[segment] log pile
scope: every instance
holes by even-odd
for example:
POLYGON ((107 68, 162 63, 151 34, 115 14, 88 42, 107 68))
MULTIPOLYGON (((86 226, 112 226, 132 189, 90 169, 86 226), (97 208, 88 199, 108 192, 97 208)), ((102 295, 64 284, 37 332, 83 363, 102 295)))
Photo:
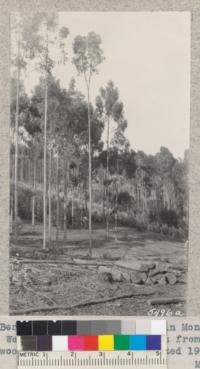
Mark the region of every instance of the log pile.
POLYGON ((159 284, 164 285, 168 284, 173 285, 177 283, 182 273, 180 270, 176 270, 168 263, 163 263, 159 262, 161 263, 154 263, 150 265, 145 265, 141 267, 142 270, 137 273, 138 281, 139 279, 139 284, 159 284))
POLYGON ((142 264, 139 268, 139 270, 136 270, 135 265, 133 270, 125 268, 120 267, 115 265, 111 268, 103 266, 99 266, 98 271, 99 277, 102 281, 106 281, 111 283, 116 282, 124 282, 124 281, 140 285, 144 284, 151 285, 157 284, 164 285, 173 285, 177 283, 186 283, 186 266, 179 264, 166 263, 158 262, 152 262, 154 263, 142 264))

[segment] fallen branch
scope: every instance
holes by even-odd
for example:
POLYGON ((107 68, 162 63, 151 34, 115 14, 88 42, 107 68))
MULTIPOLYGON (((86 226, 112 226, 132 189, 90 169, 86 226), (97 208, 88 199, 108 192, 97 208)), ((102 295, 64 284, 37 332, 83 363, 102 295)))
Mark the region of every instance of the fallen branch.
POLYGON ((62 306, 64 305, 59 306, 55 306, 49 307, 51 306, 45 307, 40 307, 30 308, 25 310, 21 310, 15 311, 11 314, 16 315, 23 315, 40 311, 41 312, 51 311, 58 310, 69 310, 81 307, 91 306, 92 305, 103 304, 109 302, 138 296, 139 297, 145 296, 149 296, 154 294, 154 292, 149 292, 147 293, 132 293, 119 296, 117 296, 105 299, 99 300, 88 301, 69 306, 62 306))
POLYGON ((76 260, 72 261, 74 260, 68 261, 70 260, 45 260, 47 259, 43 260, 36 259, 38 260, 26 259, 19 259, 20 262, 30 264, 53 264, 51 265, 58 264, 65 264, 81 266, 98 266, 113 266, 113 263, 109 263, 101 262, 97 263, 93 262, 88 262, 76 260))
POLYGON ((139 264, 136 260, 136 262, 132 262, 130 263, 122 261, 118 261, 114 263, 115 266, 119 268, 121 268, 132 271, 138 271, 139 273, 141 267, 140 262, 139 264))
POLYGON ((186 266, 178 265, 173 265, 173 264, 169 266, 169 270, 171 270, 176 271, 187 272, 187 267, 186 266))
POLYGON ((147 301, 148 305, 161 305, 172 304, 176 304, 182 302, 186 302, 186 299, 182 297, 169 298, 161 297, 159 298, 154 298, 147 301))

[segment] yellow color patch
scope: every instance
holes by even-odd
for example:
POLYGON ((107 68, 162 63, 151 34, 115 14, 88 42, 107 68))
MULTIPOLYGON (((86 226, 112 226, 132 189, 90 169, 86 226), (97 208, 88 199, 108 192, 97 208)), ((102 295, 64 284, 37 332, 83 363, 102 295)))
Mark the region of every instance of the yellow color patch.
POLYGON ((114 349, 114 336, 112 335, 99 335, 98 338, 98 347, 99 351, 113 351, 114 349))

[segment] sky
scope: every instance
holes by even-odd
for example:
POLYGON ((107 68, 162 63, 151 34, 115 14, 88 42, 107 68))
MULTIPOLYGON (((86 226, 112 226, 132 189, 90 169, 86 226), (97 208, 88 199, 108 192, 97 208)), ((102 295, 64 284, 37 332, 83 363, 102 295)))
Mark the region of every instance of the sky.
MULTIPOLYGON (((120 99, 124 104, 124 111, 128 124, 125 134, 134 150, 142 150, 148 154, 154 154, 159 151, 160 146, 168 147, 175 157, 183 157, 184 152, 189 146, 190 96, 190 16, 189 12, 79 12, 69 12, 67 13, 59 13, 59 25, 68 27, 70 32, 66 45, 69 52, 69 58, 72 57, 72 44, 75 36, 79 34, 86 36, 88 32, 93 31, 101 36, 105 60, 100 66, 98 75, 93 77, 91 91, 91 99, 95 102, 95 97, 99 92, 99 88, 106 85, 109 80, 113 80, 114 84, 118 87, 120 99)), ((61 87, 67 87, 72 77, 76 79, 77 88, 86 93, 83 77, 77 75, 76 68, 68 61, 64 66, 55 66, 54 73, 61 83, 61 87)), ((32 80, 36 81, 32 74, 27 81, 27 86, 32 87, 32 80)))

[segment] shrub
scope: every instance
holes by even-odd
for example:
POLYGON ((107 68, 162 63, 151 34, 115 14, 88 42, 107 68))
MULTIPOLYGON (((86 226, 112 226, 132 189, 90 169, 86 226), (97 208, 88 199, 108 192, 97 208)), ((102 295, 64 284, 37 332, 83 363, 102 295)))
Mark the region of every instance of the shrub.
POLYGON ((176 239, 181 241, 185 241, 188 237, 187 233, 182 227, 178 227, 180 228, 176 229, 176 231, 175 231, 173 236, 175 240, 176 239))
POLYGON ((22 188, 19 188, 18 191, 18 214, 21 219, 27 220, 31 220, 32 213, 31 210, 31 202, 33 194, 31 190, 22 188))
POLYGON ((169 227, 169 232, 168 232, 171 237, 174 238, 175 234, 176 234, 176 230, 178 230, 173 226, 171 227, 169 227))
POLYGON ((149 213, 149 219, 150 223, 154 223, 158 221, 158 215, 157 210, 153 209, 151 209, 149 213))
POLYGON ((167 235, 169 232, 169 226, 166 224, 162 224, 160 228, 160 232, 165 235, 167 235))
POLYGON ((118 204, 124 206, 122 205, 128 206, 126 205, 130 205, 131 199, 131 194, 130 196, 129 192, 125 191, 121 191, 118 195, 118 204))
POLYGON ((145 223, 140 221, 136 221, 135 224, 135 228, 140 232, 141 232, 147 229, 147 227, 145 223))
POLYGON ((160 231, 160 226, 157 222, 153 222, 149 224, 148 223, 147 230, 152 232, 159 233, 160 231))
POLYGON ((92 213, 92 221, 95 223, 104 224, 105 222, 105 221, 104 217, 102 213, 101 214, 96 211, 92 213))
POLYGON ((165 208, 161 210, 159 214, 160 223, 168 225, 170 227, 172 226, 177 227, 178 225, 178 216, 175 210, 171 209, 169 209, 169 210, 165 208))
POLYGON ((117 217, 118 221, 118 226, 130 227, 134 227, 135 225, 135 220, 132 215, 127 214, 127 212, 123 211, 118 211, 117 217))
POLYGON ((36 221, 41 222, 43 221, 43 197, 42 193, 38 192, 36 193, 35 204, 35 215, 36 221))

